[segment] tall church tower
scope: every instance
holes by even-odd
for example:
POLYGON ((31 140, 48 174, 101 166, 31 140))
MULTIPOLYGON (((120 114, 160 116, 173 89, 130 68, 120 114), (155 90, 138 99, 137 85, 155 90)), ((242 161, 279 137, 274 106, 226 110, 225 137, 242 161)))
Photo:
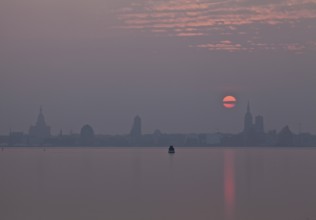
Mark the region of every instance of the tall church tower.
POLYGON ((247 107, 247 111, 244 118, 244 132, 248 133, 249 132, 253 129, 253 119, 250 109, 250 104, 248 101, 247 107))
POLYGON ((137 138, 141 136, 142 135, 141 124, 141 118, 138 116, 137 115, 134 119, 133 125, 130 133, 131 136, 137 138))
POLYGON ((44 139, 50 137, 50 127, 46 125, 45 118, 43 112, 42 107, 40 107, 40 111, 38 115, 37 120, 35 125, 30 127, 29 131, 29 135, 31 139, 31 142, 36 143, 42 143, 44 139))

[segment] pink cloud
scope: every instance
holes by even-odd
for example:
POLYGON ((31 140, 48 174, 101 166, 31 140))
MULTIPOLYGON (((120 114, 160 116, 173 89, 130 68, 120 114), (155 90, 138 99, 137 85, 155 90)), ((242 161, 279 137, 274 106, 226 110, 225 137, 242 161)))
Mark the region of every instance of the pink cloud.
MULTIPOLYGON (((259 4, 249 1, 232 0, 213 2, 201 0, 181 0, 153 1, 145 0, 141 3, 137 4, 132 4, 119 11, 118 15, 122 22, 121 28, 128 29, 144 29, 145 31, 159 33, 179 37, 192 37, 216 35, 221 36, 232 36, 243 35, 254 40, 260 37, 266 30, 283 25, 293 29, 301 28, 300 21, 307 20, 316 22, 316 0, 290 0, 278 1, 275 3, 264 3, 259 4), (261 29, 264 25, 265 29, 261 29), (258 28, 255 31, 254 27, 258 28)), ((265 48, 269 50, 282 49, 286 47, 288 51, 296 51, 300 49, 304 50, 307 47, 299 47, 267 44, 265 48)), ((228 52, 228 42, 221 42, 218 46, 208 48, 225 48, 228 52)), ((238 44, 230 44, 231 51, 241 50, 238 44)), ((304 28, 314 30, 316 26, 309 25, 304 28)), ((250 44, 246 49, 253 48, 250 44)), ((263 48, 258 46, 254 49, 263 48)), ((291 40, 295 43, 295 38, 291 40)))

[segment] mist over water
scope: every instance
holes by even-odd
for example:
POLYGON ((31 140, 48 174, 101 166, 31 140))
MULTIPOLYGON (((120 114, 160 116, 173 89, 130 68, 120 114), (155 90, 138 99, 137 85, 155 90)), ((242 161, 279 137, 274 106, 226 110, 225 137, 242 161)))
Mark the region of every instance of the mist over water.
POLYGON ((122 220, 129 219, 134 220, 149 219, 154 220, 173 219, 189 220, 193 219, 240 220, 275 220, 284 219, 288 220, 311 219, 316 219, 315 205, 316 201, 316 149, 276 148, 176 148, 176 154, 170 156, 165 148, 5 148, 0 153, 0 219, 11 220, 23 219, 28 220, 71 220, 101 219, 122 220))

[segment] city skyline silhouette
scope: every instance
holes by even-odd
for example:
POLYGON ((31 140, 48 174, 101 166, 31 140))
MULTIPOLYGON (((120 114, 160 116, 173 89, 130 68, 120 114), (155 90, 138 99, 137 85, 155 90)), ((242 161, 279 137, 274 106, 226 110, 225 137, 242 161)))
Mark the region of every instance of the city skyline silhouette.
MULTIPOLYGON (((264 120, 262 115, 255 115, 255 118, 252 113, 250 101, 248 101, 245 109, 246 109, 244 117, 241 121, 240 128, 238 132, 243 132, 251 130, 253 128, 262 132, 264 131, 264 120)), ((29 126, 29 129, 21 131, 29 134, 36 133, 41 133, 40 136, 51 136, 51 128, 46 122, 46 118, 42 105, 39 108, 38 114, 34 123, 29 126)), ((127 128, 127 130, 130 135, 138 136, 142 136, 142 120, 140 115, 136 115, 133 120, 132 126, 129 132, 127 128)), ((66 130, 63 128, 55 128, 56 133, 55 131, 54 135, 58 135, 60 132, 66 130)), ((75 132, 80 134, 80 129, 76 128, 69 131, 71 133, 75 132)), ((14 131, 20 131, 13 128, 9 128, 7 132, 14 131)), ((156 130, 162 130, 158 127, 152 131, 154 132, 156 130)), ((195 133, 198 131, 191 131, 187 133, 195 133)), ((223 130, 222 132, 230 133, 231 132, 223 130)), ((269 130, 278 130, 277 128, 273 128, 269 130)), ((211 130, 207 132, 212 132, 215 130, 211 130)), ((144 133, 152 133, 148 131, 144 133)), ((214 131, 219 133, 219 130, 214 131)), ((178 131, 173 132, 178 134, 178 131)), ((302 132, 300 129, 298 132, 302 132)), ((241 114, 241 118, 243 117, 241 114)), ((90 123, 86 124, 87 125, 90 123)), ((305 131, 308 132, 310 131, 305 131)))
POLYGON ((3 146, 165 146, 169 144, 174 144, 180 146, 271 146, 303 146, 308 147, 316 145, 316 135, 308 132, 302 132, 300 129, 296 134, 288 125, 284 125, 280 130, 273 129, 268 131, 265 127, 265 121, 263 115, 253 115, 251 108, 250 102, 248 101, 240 131, 236 133, 231 133, 223 131, 198 133, 200 132, 181 133, 177 132, 171 133, 167 133, 157 128, 153 132, 143 133, 142 119, 139 115, 135 116, 129 133, 125 134, 116 134, 114 135, 101 133, 95 130, 92 124, 84 124, 81 128, 79 133, 71 131, 68 133, 61 128, 58 134, 51 134, 51 128, 46 122, 42 107, 40 107, 39 113, 35 124, 30 126, 29 131, 25 133, 20 131, 10 130, 9 134, 0 136, 0 145, 3 146))

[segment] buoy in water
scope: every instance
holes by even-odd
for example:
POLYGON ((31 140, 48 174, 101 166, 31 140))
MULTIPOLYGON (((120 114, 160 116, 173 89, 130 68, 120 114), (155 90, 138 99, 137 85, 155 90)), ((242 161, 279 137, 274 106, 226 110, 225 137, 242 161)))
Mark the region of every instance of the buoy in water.
POLYGON ((169 148, 168 153, 172 154, 175 153, 175 150, 173 146, 171 145, 169 148))

